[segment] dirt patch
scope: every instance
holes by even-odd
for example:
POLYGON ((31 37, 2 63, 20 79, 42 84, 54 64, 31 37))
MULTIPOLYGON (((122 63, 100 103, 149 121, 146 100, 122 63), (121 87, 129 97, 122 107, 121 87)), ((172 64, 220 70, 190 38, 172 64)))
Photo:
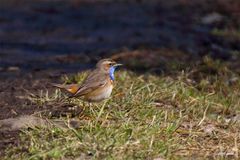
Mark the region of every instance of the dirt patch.
POLYGON ((23 115, 15 118, 7 118, 9 119, 0 120, 0 156, 4 156, 4 150, 11 145, 15 146, 19 145, 19 134, 21 129, 29 129, 37 127, 43 128, 41 127, 48 127, 52 126, 57 127, 62 129, 73 128, 79 128, 83 123, 83 121, 81 121, 73 119, 69 119, 69 121, 66 121, 58 119, 50 119, 27 115, 23 115))
POLYGON ((26 115, 24 116, 20 116, 15 118, 11 118, 2 120, 0 120, 0 126, 1 132, 11 132, 18 131, 22 129, 40 127, 44 127, 55 126, 63 129, 68 127, 77 128, 80 126, 80 122, 79 120, 69 119, 68 123, 63 120, 58 119, 54 119, 50 120, 51 119, 37 117, 37 116, 26 115))
MULTIPOLYGON (((1 134, 0 143, 0 155, 4 155, 4 149, 12 145, 17 146, 19 142, 19 134, 21 129, 35 127, 45 127, 51 125, 57 126, 62 128, 66 126, 65 122, 58 120, 54 121, 38 117, 38 115, 45 117, 53 118, 57 118, 67 116, 73 117, 81 113, 81 107, 75 108, 70 104, 65 104, 58 102, 50 104, 46 104, 40 105, 33 102, 28 98, 34 95, 35 96, 39 96, 41 91, 45 91, 48 89, 51 93, 52 88, 48 83, 52 79, 43 79, 39 78, 35 79, 28 76, 23 76, 25 77, 11 79, 11 78, 1 81, 1 89, 0 96, 1 100, 0 109, 0 136, 1 134), (30 116, 34 114, 36 116, 30 116)), ((73 127, 79 126, 79 122, 72 121, 71 123, 73 127)))
POLYGON ((26 128, 30 127, 43 127, 48 125, 47 121, 41 118, 32 116, 19 116, 21 117, 5 119, 0 121, 0 127, 1 131, 15 131, 26 128))

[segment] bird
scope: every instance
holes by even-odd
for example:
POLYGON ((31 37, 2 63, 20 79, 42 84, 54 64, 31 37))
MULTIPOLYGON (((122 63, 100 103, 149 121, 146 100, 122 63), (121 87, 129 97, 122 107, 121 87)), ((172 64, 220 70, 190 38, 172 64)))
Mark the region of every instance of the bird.
POLYGON ((103 59, 97 62, 96 67, 94 70, 93 69, 81 84, 71 84, 67 85, 63 84, 51 84, 54 86, 58 88, 62 89, 66 91, 70 94, 69 98, 80 98, 84 100, 84 101, 93 102, 99 102, 109 98, 111 95, 114 86, 115 76, 114 78, 114 73, 116 68, 122 65, 123 64, 118 63, 111 59, 107 58, 108 59, 103 59))

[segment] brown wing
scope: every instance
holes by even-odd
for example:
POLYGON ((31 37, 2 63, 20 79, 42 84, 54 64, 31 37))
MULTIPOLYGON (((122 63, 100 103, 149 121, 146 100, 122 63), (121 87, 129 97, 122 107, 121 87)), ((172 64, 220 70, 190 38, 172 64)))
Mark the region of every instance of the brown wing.
POLYGON ((108 79, 108 74, 103 73, 101 72, 97 69, 95 70, 91 73, 89 75, 84 81, 80 87, 78 89, 71 97, 77 97, 82 96, 97 89, 98 88, 104 86, 106 83, 107 85, 108 79))

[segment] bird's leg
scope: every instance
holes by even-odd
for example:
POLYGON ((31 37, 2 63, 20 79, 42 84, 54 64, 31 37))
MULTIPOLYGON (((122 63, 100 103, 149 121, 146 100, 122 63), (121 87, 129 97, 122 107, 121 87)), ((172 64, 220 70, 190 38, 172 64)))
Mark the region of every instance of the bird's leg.
POLYGON ((86 111, 86 107, 87 108, 90 110, 92 110, 92 104, 89 102, 83 102, 83 111, 86 111))
POLYGON ((108 101, 109 100, 104 100, 104 103, 102 105, 97 117, 97 121, 99 121, 99 119, 103 113, 104 111, 104 109, 108 101))
POLYGON ((92 107, 92 103, 88 102, 88 107, 91 108, 92 107))
POLYGON ((81 103, 79 107, 80 107, 81 111, 79 115, 79 118, 83 117, 85 111, 86 105, 84 101, 81 101, 81 103))
POLYGON ((67 97, 67 99, 66 99, 69 104, 71 103, 71 97, 67 97))
POLYGON ((89 102, 88 103, 88 107, 91 112, 94 113, 93 106, 93 104, 89 102))

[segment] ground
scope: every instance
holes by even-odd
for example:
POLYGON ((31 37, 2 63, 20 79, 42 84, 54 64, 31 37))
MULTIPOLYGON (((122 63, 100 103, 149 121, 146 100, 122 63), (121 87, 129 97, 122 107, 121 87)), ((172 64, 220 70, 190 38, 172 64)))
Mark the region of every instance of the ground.
MULTIPOLYGON (((47 88, 43 80, 35 85, 41 87, 41 89, 25 88, 29 83, 22 86, 25 92, 15 93, 22 95, 16 97, 21 105, 15 110, 10 111, 5 116, 10 116, 14 113, 16 118, 23 114, 22 118, 12 119, 8 119, 2 126, 2 137, 1 145, 4 150, 5 159, 55 159, 64 158, 69 159, 73 158, 86 159, 142 159, 165 158, 170 159, 191 157, 200 158, 212 158, 216 159, 227 158, 238 158, 239 140, 239 106, 240 102, 239 98, 240 82, 238 73, 230 69, 233 63, 215 61, 209 57, 204 57, 193 70, 165 74, 141 73, 135 73, 129 70, 123 71, 118 71, 116 77, 116 86, 111 98, 103 103, 89 104, 77 99, 67 100, 65 94, 51 87, 47 88)), ((82 72, 78 74, 63 76, 62 81, 66 83, 76 82, 80 83, 87 73, 82 72)), ((9 101, 13 100, 10 96, 9 101)))
POLYGON ((239 35, 238 2, 225 3, 219 0, 214 3, 200 3, 193 1, 181 1, 176 5, 176 1, 162 2, 155 3, 137 2, 130 3, 122 2, 117 5, 113 3, 85 2, 72 1, 68 4, 64 1, 55 2, 59 7, 47 1, 39 1, 38 5, 27 1, 24 5, 19 2, 19 7, 15 7, 15 2, 11 3, 2 2, 5 7, 0 18, 0 36, 1 40, 0 61, 0 100, 0 129, 0 151, 1 159, 161 159, 239 159, 239 127, 240 83, 239 76, 240 72, 239 35), (66 94, 52 87, 49 83, 80 83, 86 75, 86 69, 92 68, 97 59, 110 57, 126 65, 121 70, 117 71, 114 91, 111 98, 107 101, 95 104, 89 104, 77 99, 66 100, 66 94), (79 23, 74 20, 78 20, 85 23, 79 23))

